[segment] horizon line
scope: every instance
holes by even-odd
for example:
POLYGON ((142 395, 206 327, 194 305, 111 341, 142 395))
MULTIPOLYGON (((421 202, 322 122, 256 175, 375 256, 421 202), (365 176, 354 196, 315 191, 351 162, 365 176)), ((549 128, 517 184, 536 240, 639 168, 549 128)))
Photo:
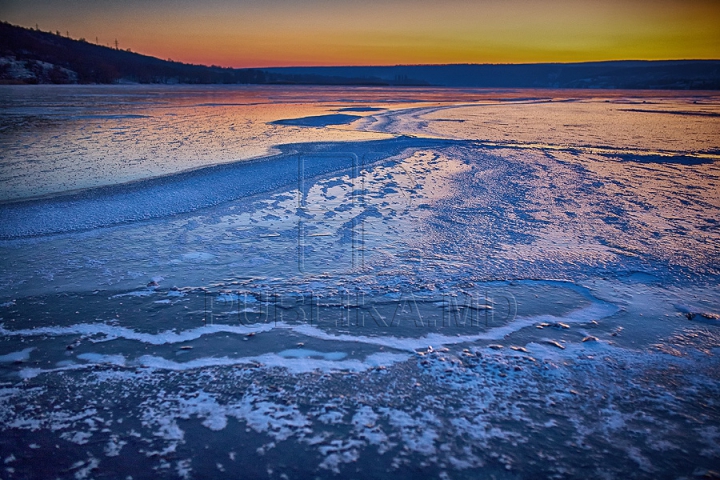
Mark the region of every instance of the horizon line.
POLYGON ((0 20, 1 23, 33 32, 41 33, 72 41, 84 43, 98 47, 149 57, 162 61, 200 67, 240 70, 255 70, 289 68, 377 68, 410 67, 455 66, 521 66, 544 65, 571 65, 588 64, 644 62, 650 63, 673 62, 720 62, 720 57, 714 58, 679 58, 657 59, 640 59, 636 58, 628 59, 594 60, 570 61, 522 62, 494 62, 476 63, 470 62, 448 63, 428 63, 364 64, 320 64, 300 65, 296 64, 267 66, 226 66, 204 63, 189 63, 169 58, 162 58, 158 56, 129 49, 114 48, 107 44, 94 43, 87 40, 83 37, 75 38, 64 36, 58 31, 46 31, 36 28, 13 24, 5 20, 0 20))

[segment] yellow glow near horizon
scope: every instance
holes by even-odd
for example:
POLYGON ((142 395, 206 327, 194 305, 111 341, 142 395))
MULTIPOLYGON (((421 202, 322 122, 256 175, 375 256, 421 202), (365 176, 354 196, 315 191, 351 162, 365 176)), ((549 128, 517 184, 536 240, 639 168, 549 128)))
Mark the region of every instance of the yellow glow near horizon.
POLYGON ((619 1, 511 0, 461 1, 437 2, 400 0, 355 2, 347 0, 307 0, 241 1, 219 0, 200 2, 160 0, 153 2, 139 0, 120 3, 103 0, 64 2, 57 0, 7 0, 0 13, 3 20, 26 26, 39 25, 42 30, 70 31, 71 36, 111 45, 117 37, 121 47, 154 56, 187 62, 237 67, 299 65, 388 65, 399 64, 564 62, 632 59, 720 59, 720 2, 700 0, 619 1))

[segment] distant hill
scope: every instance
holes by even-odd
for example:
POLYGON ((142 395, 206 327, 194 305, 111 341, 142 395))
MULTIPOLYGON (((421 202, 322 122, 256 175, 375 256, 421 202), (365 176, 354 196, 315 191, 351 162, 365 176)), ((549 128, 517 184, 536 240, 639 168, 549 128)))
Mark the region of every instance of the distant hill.
POLYGON ((357 67, 293 67, 250 69, 238 69, 186 64, 166 60, 68 38, 61 35, 15 26, 0 21, 0 83, 31 84, 100 83, 268 84, 337 85, 359 85, 380 86, 395 85, 500 88, 611 88, 634 89, 697 89, 720 90, 720 60, 638 61, 621 61, 557 64, 469 64, 357 67))
POLYGON ((240 69, 195 65, 165 60, 124 50, 94 44, 82 39, 76 40, 56 34, 11 25, 0 21, 0 83, 11 84, 101 84, 124 83, 165 84, 322 84, 345 85, 389 85, 388 81, 369 78, 354 78, 351 74, 338 77, 305 73, 300 75, 272 73, 259 69, 240 69))
POLYGON ((368 67, 301 67, 267 68, 264 72, 300 79, 309 74, 322 79, 326 77, 339 78, 348 77, 373 79, 377 83, 411 85, 431 85, 455 87, 508 88, 597 88, 620 89, 701 89, 720 90, 720 60, 680 60, 675 61, 618 61, 556 64, 469 64, 368 67))
POLYGON ((0 83, 98 83, 102 84, 122 82, 151 83, 266 83, 265 73, 256 69, 236 69, 193 65, 163 60, 157 58, 68 38, 55 34, 0 23, 0 83))

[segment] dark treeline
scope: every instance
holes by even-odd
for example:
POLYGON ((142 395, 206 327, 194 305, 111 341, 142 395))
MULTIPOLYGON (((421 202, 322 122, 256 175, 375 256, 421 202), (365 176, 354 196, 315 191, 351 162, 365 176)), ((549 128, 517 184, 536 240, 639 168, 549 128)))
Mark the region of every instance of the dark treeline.
POLYGON ((164 84, 180 83, 187 84, 300 84, 349 85, 389 85, 395 83, 375 78, 357 78, 352 75, 319 75, 312 73, 293 74, 272 73, 258 69, 240 69, 195 65, 161 59, 111 47, 94 44, 82 39, 76 40, 60 34, 14 26, 0 21, 0 83, 29 84, 43 83, 50 84, 78 83, 83 84, 109 84, 121 82, 164 84))
POLYGON ((14 57, 19 64, 35 74, 24 78, 13 78, 10 63, 0 64, 0 77, 7 83, 95 83, 105 84, 123 81, 145 83, 178 83, 201 84, 246 83, 267 83, 266 73, 256 69, 236 69, 193 65, 164 60, 119 49, 93 44, 83 40, 75 40, 55 34, 15 26, 2 22, 0 26, 0 56, 7 58, 14 57), (51 65, 43 65, 40 61, 51 65))

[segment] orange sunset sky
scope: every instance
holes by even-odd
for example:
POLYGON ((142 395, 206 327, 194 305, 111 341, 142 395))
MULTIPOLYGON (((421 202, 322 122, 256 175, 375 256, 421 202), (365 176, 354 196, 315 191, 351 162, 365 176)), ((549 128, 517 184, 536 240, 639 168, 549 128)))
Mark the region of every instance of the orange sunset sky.
POLYGON ((399 64, 564 62, 631 59, 720 59, 720 0, 611 0, 605 1, 527 0, 437 1, 415 0, 193 0, 0 0, 0 19, 13 24, 53 31, 69 32, 71 37, 111 45, 117 37, 120 48, 190 63, 236 67, 259 67, 305 65, 392 65, 399 64))

